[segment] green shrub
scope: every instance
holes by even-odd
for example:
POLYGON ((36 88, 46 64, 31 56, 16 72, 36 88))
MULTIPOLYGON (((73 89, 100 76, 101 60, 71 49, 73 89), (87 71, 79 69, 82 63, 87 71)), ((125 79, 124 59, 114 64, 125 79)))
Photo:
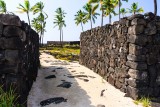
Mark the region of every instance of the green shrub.
POLYGON ((19 104, 15 104, 15 102, 18 98, 18 95, 16 95, 14 90, 13 90, 11 86, 9 90, 10 91, 5 92, 2 88, 1 86, 0 88, 0 107, 24 107, 24 106, 19 104))
POLYGON ((151 107, 151 102, 149 97, 142 97, 139 99, 134 101, 134 102, 137 106, 140 102, 141 103, 143 107, 151 107))

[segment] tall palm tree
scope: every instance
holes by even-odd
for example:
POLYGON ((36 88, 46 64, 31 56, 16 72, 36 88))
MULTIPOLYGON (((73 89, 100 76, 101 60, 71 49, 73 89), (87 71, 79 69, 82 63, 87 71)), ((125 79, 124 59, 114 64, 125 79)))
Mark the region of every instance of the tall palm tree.
POLYGON ((144 11, 142 7, 140 8, 138 8, 138 3, 132 3, 131 8, 132 9, 128 9, 130 13, 137 14, 135 13, 140 13, 144 12, 144 11))
POLYGON ((46 25, 46 21, 45 21, 48 17, 48 16, 44 11, 43 12, 44 6, 43 2, 37 2, 31 9, 31 10, 33 13, 34 14, 40 13, 39 14, 38 18, 37 18, 41 25, 40 38, 40 45, 42 41, 42 46, 43 44, 44 30, 42 30, 46 28, 44 28, 45 26, 43 25, 46 25), (42 39, 42 40, 41 41, 41 39, 42 39))
POLYGON ((121 14, 122 14, 123 18, 127 12, 128 11, 124 8, 121 8, 120 13, 121 14))
POLYGON ((86 13, 80 10, 79 10, 75 16, 75 20, 74 18, 76 24, 78 25, 81 24, 82 30, 83 31, 84 31, 83 28, 83 23, 84 25, 87 21, 85 15, 86 17, 86 13))
POLYGON ((7 13, 6 4, 3 0, 0 0, 0 13, 2 13, 6 14, 7 13))
POLYGON ((56 12, 55 19, 54 17, 54 22, 52 22, 56 25, 54 27, 58 26, 58 27, 60 31, 60 43, 62 48, 63 40, 63 27, 67 27, 66 26, 64 18, 66 13, 61 9, 63 8, 57 8, 55 12, 56 12), (62 43, 61 44, 61 42, 62 42, 62 43))
POLYGON ((91 30, 92 28, 92 20, 94 24, 95 23, 95 19, 97 19, 97 15, 101 15, 100 14, 95 12, 95 11, 98 7, 98 4, 97 7, 95 5, 94 7, 90 4, 88 3, 83 7, 86 12, 86 19, 89 20, 90 20, 91 26, 91 30))
MULTIPOLYGON (((121 15, 121 7, 122 3, 121 0, 120 0, 118 0, 119 2, 119 20, 121 18, 120 13, 121 15)), ((123 0, 122 1, 128 2, 128 0, 123 0)), ((123 9, 122 8, 122 10, 123 10, 123 9)))
POLYGON ((29 13, 31 9, 30 8, 30 4, 29 0, 25 0, 24 3, 24 5, 20 4, 19 3, 19 7, 16 7, 20 10, 18 12, 22 13, 26 13, 27 15, 29 26, 30 24, 30 20, 29 13))
POLYGON ((100 4, 100 10, 102 11, 101 16, 101 26, 103 26, 103 21, 104 13, 104 9, 102 8, 103 0, 89 0, 89 2, 87 3, 92 4, 96 4, 95 7, 96 9, 97 5, 99 6, 100 4))
POLYGON ((114 10, 117 5, 118 5, 118 1, 116 0, 103 0, 103 6, 102 4, 103 7, 102 8, 106 10, 104 12, 106 16, 109 16, 109 22, 111 25, 111 21, 112 15, 110 14, 117 15, 117 14, 114 10))
POLYGON ((157 0, 154 0, 154 14, 156 17, 157 13, 157 0))

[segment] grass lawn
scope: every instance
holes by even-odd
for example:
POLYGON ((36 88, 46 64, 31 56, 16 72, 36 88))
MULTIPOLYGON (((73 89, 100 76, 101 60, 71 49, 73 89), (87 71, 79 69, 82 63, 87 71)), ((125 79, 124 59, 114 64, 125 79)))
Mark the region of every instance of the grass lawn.
POLYGON ((50 47, 40 48, 40 50, 47 50, 47 52, 48 52, 56 58, 58 59, 70 61, 78 61, 79 59, 79 55, 80 51, 79 47, 75 46, 77 47, 73 46, 64 46, 63 48, 61 47, 50 47))

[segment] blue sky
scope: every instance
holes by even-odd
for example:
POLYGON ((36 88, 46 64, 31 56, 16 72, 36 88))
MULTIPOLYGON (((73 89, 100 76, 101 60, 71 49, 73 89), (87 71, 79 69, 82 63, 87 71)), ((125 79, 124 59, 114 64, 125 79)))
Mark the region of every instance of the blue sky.
MULTIPOLYGON (((83 9, 81 8, 86 4, 88 0, 30 0, 30 3, 32 7, 36 2, 40 1, 44 2, 45 6, 44 11, 48 14, 49 18, 47 20, 46 31, 44 36, 44 40, 45 44, 47 41, 59 41, 59 32, 58 28, 54 28, 53 21, 55 13, 55 11, 58 7, 62 7, 63 10, 67 13, 65 18, 66 24, 67 25, 65 29, 64 27, 64 41, 75 41, 79 40, 80 34, 82 30, 80 24, 78 27, 75 23, 74 18, 75 18, 74 16, 79 9, 83 9)), ((145 13, 150 11, 153 12, 154 11, 154 7, 153 0, 129 0, 129 2, 127 3, 123 2, 123 3, 122 7, 126 8, 130 8, 130 7, 133 2, 137 2, 139 3, 139 7, 143 7, 145 13)), ((26 15, 27 14, 22 14, 16 13, 17 9, 16 7, 17 7, 19 3, 23 4, 24 0, 3 0, 6 2, 8 11, 13 12, 20 17, 20 19, 25 21, 28 22, 26 15)), ((94 27, 100 26, 101 22, 101 18, 100 15, 93 26, 94 27)), ((84 25, 84 30, 86 30, 90 29, 90 23, 88 23, 84 25)), ((109 21, 107 16, 105 19, 104 17, 104 24, 107 24, 109 21)), ((118 16, 113 16, 112 21, 114 21, 118 20, 118 16)), ((33 16, 30 12, 30 19, 34 19, 32 18, 36 16, 33 16)), ((158 0, 157 1, 158 7, 160 7, 160 1, 158 0)), ((158 15, 160 15, 160 10, 158 10, 158 15)), ((131 15, 132 14, 127 14, 127 16, 131 15)), ((100 11, 98 10, 96 11, 100 13, 100 11)), ((118 12, 118 9, 117 10, 118 12)))

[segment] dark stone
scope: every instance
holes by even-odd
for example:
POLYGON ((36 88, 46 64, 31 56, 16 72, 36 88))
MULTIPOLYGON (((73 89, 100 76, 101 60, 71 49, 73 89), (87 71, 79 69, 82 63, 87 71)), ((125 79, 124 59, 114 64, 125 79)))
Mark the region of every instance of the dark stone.
POLYGON ((72 83, 70 82, 62 81, 64 82, 56 87, 70 88, 72 83))
POLYGON ((0 22, 4 24, 4 25, 8 25, 21 26, 21 22, 18 16, 7 14, 0 14, 0 22))
POLYGON ((63 102, 67 102, 67 99, 65 99, 62 97, 54 97, 56 98, 52 98, 41 101, 40 104, 42 106, 50 105, 51 103, 56 104, 62 103, 63 102))
POLYGON ((147 71, 138 70, 130 69, 129 68, 128 74, 131 78, 141 80, 148 80, 148 76, 149 78, 147 71))
POLYGON ((108 79, 108 82, 112 85, 114 86, 115 85, 115 81, 112 75, 110 75, 108 79))
POLYGON ((144 25, 135 25, 130 27, 129 26, 128 33, 132 35, 138 34, 142 34, 144 31, 144 25))
POLYGON ((18 63, 19 61, 19 51, 17 50, 5 50, 5 59, 10 62, 13 63, 18 63))
POLYGON ((3 25, 4 24, 0 23, 0 37, 2 37, 3 31, 3 25))
POLYGON ((124 84, 118 81, 116 81, 115 84, 115 85, 119 90, 122 86, 124 84))
POLYGON ((24 39, 25 42, 26 38, 26 35, 22 29, 18 27, 14 26, 7 26, 6 28, 5 26, 3 33, 5 37, 15 37, 19 36, 19 37, 24 39))
POLYGON ((132 20, 131 25, 146 25, 146 23, 145 19, 136 18, 132 20))
POLYGON ((83 77, 88 78, 88 76, 86 75, 76 75, 74 76, 68 76, 66 77, 72 78, 79 77, 83 77))
POLYGON ((1 49, 5 49, 5 38, 0 38, 0 47, 1 49))
POLYGON ((127 81, 127 82, 130 86, 135 88, 146 87, 148 86, 148 81, 144 80, 138 80, 130 78, 130 79, 125 80, 127 81))
POLYGON ((156 82, 157 73, 157 69, 155 65, 150 65, 152 66, 148 66, 149 76, 149 81, 150 83, 149 82, 150 87, 154 87, 156 82))
POLYGON ((145 17, 141 14, 135 14, 130 16, 129 15, 128 20, 133 20, 135 18, 143 18, 145 17))
POLYGON ((135 100, 139 97, 138 94, 138 89, 135 88, 130 86, 127 86, 127 91, 126 89, 127 96, 128 96, 134 99, 135 100))
POLYGON ((54 75, 50 75, 44 78, 47 79, 56 78, 56 76, 54 75))
POLYGON ((147 68, 147 64, 143 62, 136 62, 128 61, 127 60, 126 65, 132 68, 133 69, 142 70, 146 70, 147 68))
POLYGON ((105 105, 99 104, 95 107, 105 107, 105 105))
POLYGON ((144 14, 145 18, 149 20, 152 20, 155 16, 152 12, 148 12, 144 14))
POLYGON ((146 55, 147 60, 147 64, 150 65, 155 64, 157 61, 157 59, 156 55, 152 54, 148 54, 150 55, 146 55))
POLYGON ((146 61, 146 56, 144 55, 137 55, 137 56, 129 54, 127 57, 128 60, 131 61, 135 61, 142 62, 146 61))
POLYGON ((9 38, 5 39, 4 44, 6 49, 16 49, 14 50, 18 49, 22 49, 23 45, 22 40, 21 42, 20 38, 16 37, 12 38, 9 38))
POLYGON ((128 41, 129 43, 133 43, 137 45, 143 46, 144 44, 145 46, 148 40, 146 35, 129 35, 128 37, 128 41))

